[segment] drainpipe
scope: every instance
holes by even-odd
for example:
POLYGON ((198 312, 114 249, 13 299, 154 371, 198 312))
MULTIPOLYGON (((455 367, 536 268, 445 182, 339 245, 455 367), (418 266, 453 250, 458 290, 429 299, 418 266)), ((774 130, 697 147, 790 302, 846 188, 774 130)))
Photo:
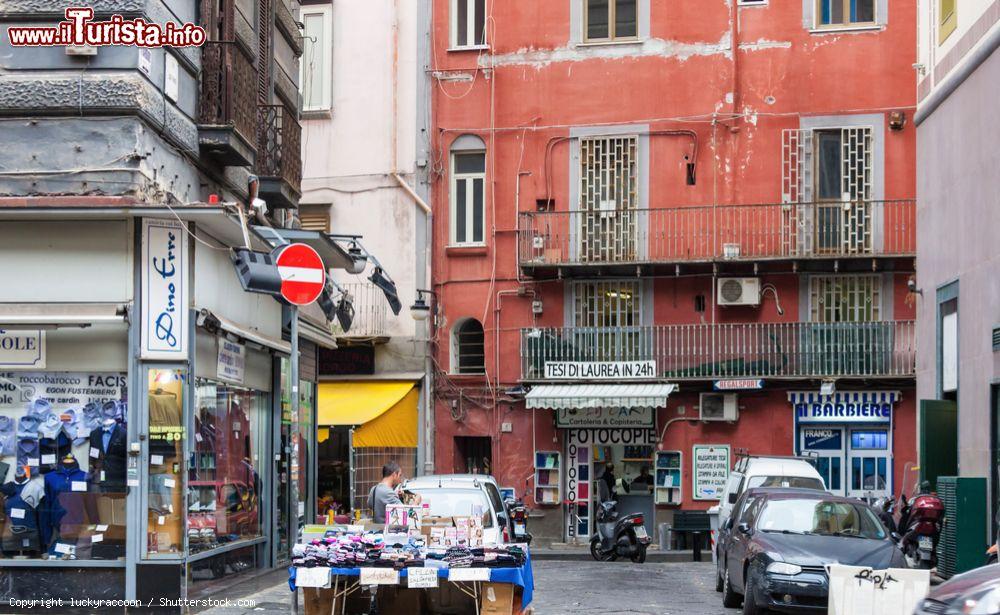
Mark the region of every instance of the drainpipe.
POLYGON ((740 43, 739 20, 739 11, 738 0, 730 0, 731 10, 731 41, 733 64, 733 76, 732 91, 733 103, 732 107, 733 117, 733 122, 729 128, 730 132, 735 133, 740 132, 740 119, 736 117, 740 112, 740 102, 741 104, 739 73, 740 68, 739 61, 739 47, 740 43))

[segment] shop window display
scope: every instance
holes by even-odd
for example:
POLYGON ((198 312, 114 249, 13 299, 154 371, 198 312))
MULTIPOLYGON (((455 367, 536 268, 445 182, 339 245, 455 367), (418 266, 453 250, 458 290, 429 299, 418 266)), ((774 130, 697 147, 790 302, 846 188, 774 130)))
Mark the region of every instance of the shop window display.
POLYGON ((183 370, 153 368, 148 371, 149 447, 147 523, 147 555, 152 556, 176 556, 183 552, 182 524, 183 520, 183 502, 182 481, 184 461, 183 456, 183 442, 185 430, 183 425, 184 385, 187 375, 183 370))
POLYGON ((125 484, 127 437, 127 400, 124 373, 101 374, 62 372, 16 372, 2 376, 5 394, 0 396, 0 552, 4 558, 65 559, 122 559, 125 555, 125 484))
POLYGON ((205 380, 197 380, 196 385, 197 407, 188 484, 189 493, 187 531, 190 553, 197 553, 238 541, 256 538, 262 535, 260 492, 261 480, 258 471, 262 432, 259 421, 268 399, 267 394, 205 380))

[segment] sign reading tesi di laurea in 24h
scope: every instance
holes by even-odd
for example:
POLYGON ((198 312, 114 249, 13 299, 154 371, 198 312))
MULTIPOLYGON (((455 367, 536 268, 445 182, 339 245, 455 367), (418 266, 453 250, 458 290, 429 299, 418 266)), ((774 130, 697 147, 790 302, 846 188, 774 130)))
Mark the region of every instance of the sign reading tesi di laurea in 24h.
POLYGON ((693 500, 720 500, 724 492, 729 477, 730 465, 730 445, 694 445, 693 450, 692 460, 693 500))
POLYGON ((585 362, 549 361, 545 363, 545 379, 586 380, 633 380, 652 379, 657 377, 656 360, 647 360, 645 361, 585 362))

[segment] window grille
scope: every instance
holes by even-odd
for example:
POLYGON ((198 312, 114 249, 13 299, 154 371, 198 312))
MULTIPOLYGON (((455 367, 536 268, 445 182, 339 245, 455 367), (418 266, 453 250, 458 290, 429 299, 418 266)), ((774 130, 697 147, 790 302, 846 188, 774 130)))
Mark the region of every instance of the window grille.
POLYGON ((579 227, 581 262, 614 262, 634 260, 636 256, 638 212, 638 163, 637 158, 638 136, 586 138, 581 140, 580 211, 579 227))
POLYGON ((485 374, 485 366, 484 330, 482 324, 477 320, 470 318, 457 324, 453 332, 453 355, 452 372, 458 374, 485 374))
POLYGON ((814 276, 810 278, 810 296, 811 318, 812 322, 873 322, 881 320, 881 277, 877 275, 836 275, 832 276, 814 276))

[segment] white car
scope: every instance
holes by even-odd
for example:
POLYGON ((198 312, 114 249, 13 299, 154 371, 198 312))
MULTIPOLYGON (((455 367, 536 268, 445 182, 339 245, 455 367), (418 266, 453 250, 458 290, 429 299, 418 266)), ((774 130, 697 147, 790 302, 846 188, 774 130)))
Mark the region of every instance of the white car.
POLYGON ((484 544, 497 544, 505 542, 509 539, 508 521, 505 507, 501 499, 496 481, 491 476, 479 475, 430 475, 410 479, 402 485, 403 490, 420 495, 423 503, 429 505, 429 515, 441 517, 471 516, 477 512, 483 516, 484 544))
POLYGON ((723 496, 718 506, 719 527, 723 526, 728 519, 732 509, 738 498, 745 490, 758 487, 769 487, 825 490, 826 487, 821 476, 811 462, 803 458, 787 457, 746 456, 738 458, 734 468, 730 474, 723 496))

